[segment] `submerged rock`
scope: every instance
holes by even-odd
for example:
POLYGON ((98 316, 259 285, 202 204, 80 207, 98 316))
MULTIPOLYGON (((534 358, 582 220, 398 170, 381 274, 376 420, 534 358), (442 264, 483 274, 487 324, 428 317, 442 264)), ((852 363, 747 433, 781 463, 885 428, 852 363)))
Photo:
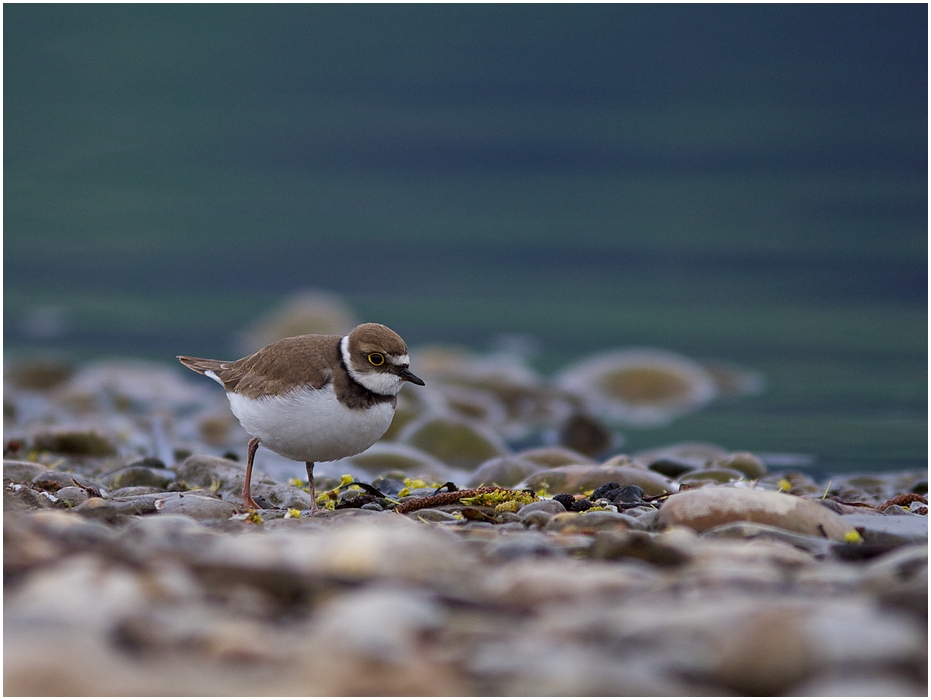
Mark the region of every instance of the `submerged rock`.
POLYGON ((644 348, 607 352, 581 361, 563 370, 554 380, 561 389, 579 396, 591 412, 606 416, 620 423, 638 426, 662 425, 683 414, 703 406, 719 395, 715 379, 703 366, 685 357, 668 351, 644 348))

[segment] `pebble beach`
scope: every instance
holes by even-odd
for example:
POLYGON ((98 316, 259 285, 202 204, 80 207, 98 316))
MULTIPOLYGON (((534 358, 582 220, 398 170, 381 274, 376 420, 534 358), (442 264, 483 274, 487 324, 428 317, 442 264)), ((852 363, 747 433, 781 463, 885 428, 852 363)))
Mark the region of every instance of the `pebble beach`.
POLYGON ((6 367, 4 402, 4 690, 7 695, 298 695, 927 696, 927 471, 814 477, 734 446, 687 443, 627 454, 612 426, 670 420, 720 397, 760 390, 753 372, 713 370, 669 353, 614 353, 582 361, 547 379, 511 358, 476 355, 453 347, 412 350, 412 367, 428 385, 404 388, 389 434, 362 455, 316 466, 319 513, 311 515, 303 465, 260 451, 252 484, 259 511, 241 507, 246 440, 217 385, 165 364, 117 359, 77 365, 59 360, 23 359, 6 367))

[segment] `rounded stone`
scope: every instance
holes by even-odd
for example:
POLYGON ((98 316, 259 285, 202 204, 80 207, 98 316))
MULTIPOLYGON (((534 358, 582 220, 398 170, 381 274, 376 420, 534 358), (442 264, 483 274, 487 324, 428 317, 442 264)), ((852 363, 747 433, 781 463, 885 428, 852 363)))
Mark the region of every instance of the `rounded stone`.
POLYGON ((551 493, 579 493, 593 490, 608 482, 617 482, 621 487, 630 486, 639 486, 647 496, 656 496, 673 490, 672 484, 659 475, 643 469, 628 466, 580 465, 571 465, 538 472, 526 480, 528 487, 536 491, 544 488, 551 493))
POLYGON ((10 460, 4 460, 3 465, 3 478, 11 481, 15 483, 30 483, 38 475, 48 471, 48 467, 38 463, 24 461, 10 460))
POLYGON ((566 512, 566 508, 559 501, 549 499, 537 501, 522 506, 518 511, 519 515, 523 516, 533 512, 543 512, 551 514, 556 514, 566 512))
POLYGON ((517 453, 516 457, 537 464, 541 468, 548 468, 584 464, 595 464, 593 459, 579 452, 563 447, 543 447, 528 449, 517 453))
POLYGON ((699 532, 730 522, 747 521, 771 525, 804 534, 825 537, 842 542, 854 529, 842 517, 813 501, 783 493, 724 487, 708 487, 686 491, 670 496, 660 508, 657 523, 659 527, 683 525, 699 532))
POLYGON ((648 348, 634 348, 607 352, 583 360, 563 370, 555 379, 556 386, 580 397, 590 411, 629 425, 663 425, 678 416, 703 406, 718 395, 718 389, 713 376, 701 365, 685 357, 668 351, 648 348))
POLYGON ((165 488, 176 479, 176 474, 172 471, 166 469, 143 466, 128 466, 106 476, 103 481, 109 488, 116 489, 133 486, 149 486, 159 488, 165 488))
POLYGON ((226 520, 238 511, 241 507, 218 498, 209 497, 192 493, 172 493, 156 501, 154 505, 157 512, 164 514, 186 515, 198 521, 219 519, 226 520))
POLYGON ((746 477, 743 473, 734 469, 719 467, 696 470, 683 474, 680 478, 681 484, 701 484, 710 482, 722 484, 741 480, 746 477))
POLYGON ((59 500, 61 505, 68 508, 76 507, 87 501, 89 497, 86 491, 80 487, 70 486, 58 490, 55 495, 59 500))
POLYGON ((419 419, 406 426, 399 436, 399 440, 435 457, 446 464, 465 469, 472 470, 491 458, 507 455, 509 451, 501 438, 482 425, 458 418, 434 415, 419 419))
POLYGON ((768 470, 765 464, 757 457, 750 453, 743 452, 732 454, 723 459, 717 460, 715 466, 727 469, 736 470, 742 473, 747 479, 758 479, 767 474, 768 470))
POLYGON ((508 488, 515 486, 540 469, 539 465, 535 463, 516 456, 495 457, 483 463, 471 478, 468 484, 471 488, 485 485, 495 485, 508 488))
POLYGON ((352 464, 369 474, 382 474, 392 472, 402 472, 406 474, 421 474, 432 473, 440 477, 449 470, 440 460, 424 451, 408 445, 380 441, 364 452, 351 458, 352 464))

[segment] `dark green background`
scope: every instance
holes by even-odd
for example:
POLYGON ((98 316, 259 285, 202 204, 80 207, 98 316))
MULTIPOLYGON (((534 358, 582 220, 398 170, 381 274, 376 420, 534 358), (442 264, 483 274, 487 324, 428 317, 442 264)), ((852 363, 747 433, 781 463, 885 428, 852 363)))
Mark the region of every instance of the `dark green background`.
POLYGON ((720 403, 663 429, 628 432, 630 450, 678 440, 707 440, 733 449, 809 453, 822 471, 927 467, 927 5, 262 5, 4 5, 4 11, 4 342, 7 357, 54 349, 80 359, 125 353, 170 361, 178 353, 231 356, 233 334, 296 288, 321 288, 344 295, 363 319, 384 321, 412 343, 459 342, 484 350, 498 333, 530 333, 541 345, 538 368, 547 372, 588 353, 615 346, 652 345, 758 368, 769 382, 760 397, 720 403), (53 340, 30 336, 28 319, 46 305, 58 308, 66 325, 53 340))

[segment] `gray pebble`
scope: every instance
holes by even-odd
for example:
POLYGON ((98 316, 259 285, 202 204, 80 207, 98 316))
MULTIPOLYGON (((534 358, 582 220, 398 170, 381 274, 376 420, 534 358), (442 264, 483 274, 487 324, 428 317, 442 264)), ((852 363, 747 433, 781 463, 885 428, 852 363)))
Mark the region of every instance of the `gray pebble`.
POLYGON ((165 488, 176 479, 176 473, 170 470, 143 466, 130 466, 118 470, 106 476, 103 481, 109 488, 114 489, 133 486, 150 486, 158 488, 165 488))
POLYGON ((522 506, 518 512, 519 515, 524 516, 535 511, 540 511, 554 515, 559 513, 566 512, 565 507, 557 501, 550 499, 536 501, 522 506))
POLYGON ((555 516, 551 513, 543 510, 535 510, 519 516, 521 520, 526 527, 534 527, 545 528, 550 521, 555 516))
POLYGON ((89 497, 87 493, 84 489, 74 486, 69 486, 58 490, 56 495, 62 507, 72 508, 78 506, 87 501, 89 497))
POLYGON ((202 495, 196 492, 167 494, 153 503, 153 509, 160 513, 186 515, 198 521, 222 519, 228 519, 242 507, 221 499, 202 495))
POLYGON ((31 483, 36 476, 48 470, 47 466, 40 464, 31 462, 11 460, 4 460, 3 465, 3 478, 11 481, 15 483, 31 483))

